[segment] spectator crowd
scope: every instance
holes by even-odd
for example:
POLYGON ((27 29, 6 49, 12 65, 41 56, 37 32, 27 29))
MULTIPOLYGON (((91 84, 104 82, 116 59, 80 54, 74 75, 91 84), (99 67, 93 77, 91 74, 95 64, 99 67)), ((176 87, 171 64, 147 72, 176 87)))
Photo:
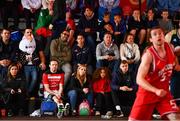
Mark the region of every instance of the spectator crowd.
MULTIPOLYGON (((160 4, 160 0, 153 4, 147 0, 149 5, 147 11, 142 11, 139 9, 129 10, 124 16, 122 8, 120 8, 120 0, 0 0, 0 9, 1 21, 3 26, 0 39, 0 109, 7 109, 8 116, 19 115, 28 115, 33 112, 29 110, 27 105, 32 99, 36 100, 46 98, 50 95, 53 100, 57 105, 58 109, 57 117, 61 117, 61 108, 70 108, 70 114, 74 116, 78 114, 78 105, 86 99, 90 105, 92 115, 101 116, 99 115, 112 116, 122 117, 129 114, 135 98, 138 87, 136 83, 136 76, 141 56, 150 43, 149 38, 150 29, 156 26, 160 26, 164 31, 167 37, 167 41, 174 45, 175 51, 179 61, 180 41, 180 17, 178 21, 178 14, 180 14, 180 10, 177 9, 172 11, 167 8, 159 8, 160 4), (25 17, 25 30, 19 29, 19 17, 25 17), (8 18, 13 18, 14 25, 8 27, 8 18), (155 4, 159 6, 152 6, 155 4)), ((179 81, 180 76, 179 72, 174 71, 171 80, 170 89, 175 99, 180 97, 179 81)), ((35 109, 40 108, 38 105, 35 109)))

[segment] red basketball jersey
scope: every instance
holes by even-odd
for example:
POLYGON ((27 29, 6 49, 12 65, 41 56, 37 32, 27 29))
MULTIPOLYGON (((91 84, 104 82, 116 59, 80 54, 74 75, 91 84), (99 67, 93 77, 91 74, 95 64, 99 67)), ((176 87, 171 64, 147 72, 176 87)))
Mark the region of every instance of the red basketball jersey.
MULTIPOLYGON (((165 42, 164 46, 165 46, 166 53, 166 57, 165 58, 161 58, 158 54, 154 47, 152 46, 149 48, 148 49, 151 54, 153 57, 152 68, 149 72, 147 76, 145 77, 148 82, 152 85, 157 88, 166 90, 168 93, 165 98, 171 98, 171 95, 169 89, 169 83, 172 73, 175 62, 175 56, 173 51, 169 44, 165 42)), ((140 86, 139 87, 137 95, 138 100, 139 101, 135 103, 141 104, 152 103, 157 102, 161 100, 161 97, 157 96, 155 93, 148 91, 144 89, 140 86)))

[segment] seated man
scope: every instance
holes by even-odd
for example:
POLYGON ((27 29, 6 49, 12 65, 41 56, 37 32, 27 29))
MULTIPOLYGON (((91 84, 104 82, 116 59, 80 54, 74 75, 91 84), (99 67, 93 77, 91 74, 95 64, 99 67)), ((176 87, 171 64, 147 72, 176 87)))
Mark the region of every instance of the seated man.
POLYGON ((119 51, 117 45, 113 43, 112 37, 111 33, 108 32, 104 34, 104 41, 103 41, 97 45, 96 50, 96 57, 97 61, 96 66, 97 68, 106 66, 110 68, 112 72, 116 71, 118 67, 119 61, 119 51))
POLYGON ((49 64, 50 69, 43 74, 42 83, 43 81, 44 89, 45 89, 44 93, 44 97, 47 98, 50 94, 52 98, 57 105, 58 106, 58 110, 57 117, 60 118, 63 116, 63 114, 63 112, 65 116, 66 114, 67 116, 69 112, 68 108, 70 107, 68 102, 67 104, 66 102, 65 108, 64 106, 62 98, 63 97, 63 93, 64 77, 64 72, 60 70, 59 72, 58 67, 58 61, 54 59, 50 61, 50 66, 49 64))
POLYGON ((115 106, 116 110, 116 115, 119 117, 121 117, 123 113, 121 112, 121 108, 122 106, 125 107, 125 110, 129 111, 129 112, 126 113, 130 113, 130 111, 131 108, 135 99, 136 89, 137 91, 137 85, 134 78, 133 77, 132 73, 130 71, 128 66, 128 62, 126 60, 122 60, 118 69, 113 74, 111 83, 112 95, 113 102, 115 106))
POLYGON ((57 60, 59 64, 58 67, 58 69, 62 69, 65 73, 64 87, 66 87, 66 85, 70 77, 72 72, 72 68, 70 63, 71 61, 72 56, 70 44, 69 46, 68 42, 69 32, 66 30, 65 30, 59 35, 61 36, 57 39, 52 40, 50 47, 50 50, 51 58, 53 58, 57 60))

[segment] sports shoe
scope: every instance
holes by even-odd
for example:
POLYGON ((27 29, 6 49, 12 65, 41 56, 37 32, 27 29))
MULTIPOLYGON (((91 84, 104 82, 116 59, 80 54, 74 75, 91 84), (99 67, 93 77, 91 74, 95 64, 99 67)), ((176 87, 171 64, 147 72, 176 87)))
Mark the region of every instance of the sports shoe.
POLYGON ((113 114, 112 111, 107 111, 106 115, 101 115, 101 118, 104 119, 111 119, 113 114))
POLYGON ((58 118, 62 118, 63 114, 64 110, 63 112, 64 108, 64 105, 62 104, 60 104, 58 108, 57 118, 58 116, 58 118))
POLYGON ((64 116, 68 116, 69 114, 70 104, 68 103, 66 103, 64 109, 64 116))
POLYGON ((112 111, 107 111, 106 115, 111 116, 113 115, 112 111))
POLYGON ((100 111, 96 111, 95 114, 95 116, 100 116, 100 114, 101 116, 100 111))
POLYGON ((101 118, 104 119, 111 119, 113 117, 111 116, 105 115, 101 115, 101 118))
POLYGON ((14 115, 12 110, 10 110, 12 109, 8 110, 8 117, 12 117, 14 115))
POLYGON ((158 114, 153 114, 152 117, 156 119, 161 119, 161 116, 158 114))
POLYGON ((117 110, 116 113, 116 117, 121 118, 119 117, 124 117, 124 115, 122 111, 121 110, 117 110))
POLYGON ((73 110, 72 112, 72 116, 76 116, 77 114, 76 110, 73 110))

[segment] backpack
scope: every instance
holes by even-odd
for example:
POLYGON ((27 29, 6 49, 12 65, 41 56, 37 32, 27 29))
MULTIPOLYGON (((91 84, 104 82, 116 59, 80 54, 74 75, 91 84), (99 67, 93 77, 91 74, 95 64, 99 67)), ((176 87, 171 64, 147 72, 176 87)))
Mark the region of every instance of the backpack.
POLYGON ((90 105, 88 101, 87 100, 83 100, 83 101, 84 102, 80 103, 79 108, 79 115, 82 116, 86 116, 90 115, 90 105))
POLYGON ((10 36, 11 40, 15 42, 19 42, 22 38, 23 35, 22 34, 20 31, 15 31, 11 32, 10 36))
POLYGON ((55 115, 57 111, 57 104, 50 98, 46 98, 45 100, 44 98, 44 102, 43 100, 41 104, 40 111, 41 115, 55 115))

